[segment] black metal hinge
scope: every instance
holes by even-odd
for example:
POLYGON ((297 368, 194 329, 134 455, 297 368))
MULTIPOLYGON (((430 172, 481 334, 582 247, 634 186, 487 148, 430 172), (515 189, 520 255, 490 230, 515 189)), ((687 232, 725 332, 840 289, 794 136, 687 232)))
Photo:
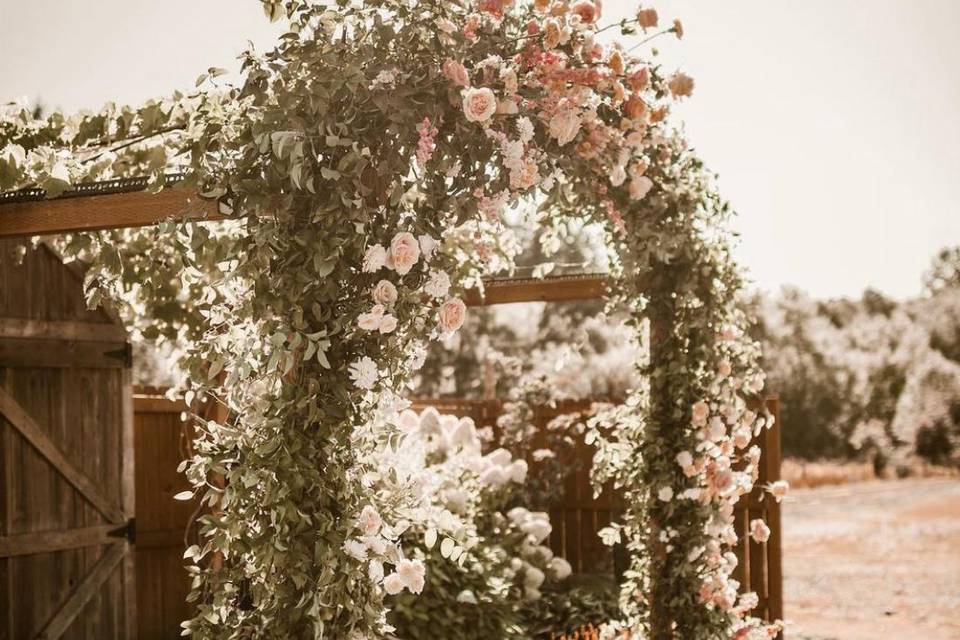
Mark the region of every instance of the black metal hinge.
POLYGON ((135 518, 130 518, 125 525, 120 526, 116 529, 112 530, 108 533, 108 537, 121 538, 126 538, 131 544, 135 543, 136 533, 135 518))
POLYGON ((126 368, 132 367, 133 362, 132 345, 127 343, 120 349, 105 352, 104 355, 110 358, 116 359, 122 362, 126 368))

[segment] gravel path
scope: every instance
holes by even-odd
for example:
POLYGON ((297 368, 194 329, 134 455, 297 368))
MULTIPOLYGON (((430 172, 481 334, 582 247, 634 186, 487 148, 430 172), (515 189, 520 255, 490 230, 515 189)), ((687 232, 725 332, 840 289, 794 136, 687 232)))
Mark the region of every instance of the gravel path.
POLYGON ((955 479, 913 479, 898 481, 878 481, 814 489, 794 490, 783 507, 785 596, 786 617, 792 624, 786 638, 820 640, 960 640, 960 482, 955 479))

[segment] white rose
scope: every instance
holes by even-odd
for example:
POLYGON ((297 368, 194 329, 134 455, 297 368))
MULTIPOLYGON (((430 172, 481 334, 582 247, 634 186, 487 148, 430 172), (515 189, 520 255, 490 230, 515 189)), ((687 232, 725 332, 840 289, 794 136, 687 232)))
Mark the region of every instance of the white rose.
POLYGON ((374 288, 372 294, 372 296, 375 302, 382 305, 389 306, 395 303, 398 297, 398 293, 396 287, 389 280, 380 280, 374 288))
POLYGON ((419 244, 413 235, 408 232, 402 232, 395 235, 391 243, 389 257, 393 267, 399 275, 406 275, 418 261, 420 256, 420 248, 419 244))
POLYGON ((365 254, 362 268, 363 272, 373 273, 386 265, 387 254, 385 248, 379 244, 375 244, 368 248, 365 254))
POLYGON ((498 107, 498 102, 494 92, 490 89, 485 87, 483 88, 469 88, 463 91, 463 108, 465 116, 469 122, 485 122, 495 113, 498 107))

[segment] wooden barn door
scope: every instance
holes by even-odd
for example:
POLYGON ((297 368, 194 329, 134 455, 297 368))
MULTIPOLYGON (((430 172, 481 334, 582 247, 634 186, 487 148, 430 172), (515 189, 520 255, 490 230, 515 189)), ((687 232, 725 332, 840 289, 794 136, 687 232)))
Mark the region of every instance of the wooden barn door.
POLYGON ((133 424, 129 349, 122 328, 106 313, 85 309, 80 280, 49 250, 28 251, 23 264, 17 265, 0 242, 0 500, 0 640, 23 640, 33 638, 118 639, 135 638, 134 564, 132 551, 133 481, 133 424))

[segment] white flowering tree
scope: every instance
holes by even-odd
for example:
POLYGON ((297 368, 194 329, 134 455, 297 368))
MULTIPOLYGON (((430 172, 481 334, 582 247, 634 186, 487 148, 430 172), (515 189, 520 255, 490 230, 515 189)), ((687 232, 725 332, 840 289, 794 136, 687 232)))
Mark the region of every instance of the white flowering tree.
POLYGON ((158 188, 169 171, 182 171, 187 185, 230 203, 230 219, 216 228, 171 223, 145 230, 74 236, 63 241, 65 251, 90 257, 91 302, 108 293, 127 303, 145 336, 177 336, 188 344, 184 365, 189 372, 187 395, 226 405, 229 419, 202 423, 186 473, 210 510, 201 521, 202 544, 188 549, 196 615, 183 626, 198 638, 380 638, 392 633, 386 617, 388 594, 419 592, 431 576, 404 542, 404 533, 431 517, 399 473, 378 465, 375 452, 395 445, 402 418, 404 387, 423 362, 425 342, 456 332, 465 319, 461 293, 488 274, 509 268, 517 247, 501 222, 508 207, 534 207, 531 223, 551 225, 573 218, 601 224, 611 253, 611 303, 622 305, 649 349, 637 366, 644 382, 624 404, 594 419, 591 435, 600 444, 594 474, 623 486, 629 507, 609 536, 624 540, 633 558, 621 598, 621 615, 607 630, 641 638, 769 637, 778 631, 748 617, 756 598, 739 598, 732 578, 733 503, 750 488, 757 466, 756 451, 744 449, 750 433, 769 423, 746 405, 764 383, 734 299, 741 282, 728 254, 727 207, 714 192, 709 175, 668 121, 671 103, 692 93, 693 81, 682 73, 669 74, 632 52, 655 35, 684 35, 679 21, 662 29, 651 7, 612 27, 644 39, 630 46, 600 44, 600 1, 431 0, 312 1, 262 0, 267 14, 290 25, 274 52, 244 56, 242 85, 220 88, 216 68, 198 80, 199 91, 134 108, 36 119, 25 109, 11 109, 0 124, 0 188, 43 187, 49 197, 85 180, 147 175, 158 188))

